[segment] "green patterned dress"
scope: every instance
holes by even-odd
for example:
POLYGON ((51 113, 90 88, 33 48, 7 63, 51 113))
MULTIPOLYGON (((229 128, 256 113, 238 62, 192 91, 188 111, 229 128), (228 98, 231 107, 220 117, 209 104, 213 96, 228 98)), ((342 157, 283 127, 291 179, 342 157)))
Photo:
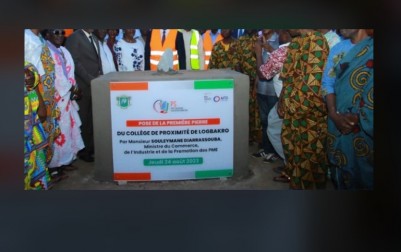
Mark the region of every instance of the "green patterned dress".
POLYGON ((327 160, 326 151, 327 123, 327 112, 321 89, 323 71, 329 51, 329 47, 326 40, 322 34, 318 32, 310 32, 293 39, 288 48, 287 57, 280 76, 283 81, 283 96, 281 100, 284 112, 284 116, 281 136, 282 140, 285 157, 287 162, 285 171, 290 177, 290 187, 293 189, 315 189, 324 188, 326 183, 327 160))
POLYGON ((221 41, 216 42, 216 43, 213 47, 209 65, 209 69, 223 69, 228 68, 234 70, 237 63, 237 60, 235 48, 237 47, 237 40, 232 40, 227 46, 227 50, 225 46, 222 39, 221 41))
POLYGON ((237 58, 236 60, 238 63, 242 72, 249 76, 250 85, 249 94, 249 141, 255 141, 261 144, 261 125, 260 120, 259 109, 257 103, 256 97, 253 97, 254 90, 255 86, 254 83, 257 76, 256 67, 257 67, 255 49, 254 51, 254 46, 258 38, 257 34, 252 36, 247 35, 241 36, 238 40, 238 44, 236 56, 237 58))

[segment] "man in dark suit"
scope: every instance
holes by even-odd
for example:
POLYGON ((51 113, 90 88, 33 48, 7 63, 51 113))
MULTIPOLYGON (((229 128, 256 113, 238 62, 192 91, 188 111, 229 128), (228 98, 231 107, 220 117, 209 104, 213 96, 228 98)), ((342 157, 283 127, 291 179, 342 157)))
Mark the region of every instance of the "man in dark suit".
POLYGON ((76 82, 83 92, 82 97, 78 102, 80 108, 79 111, 80 118, 82 122, 81 131, 85 147, 84 149, 79 152, 79 158, 87 162, 93 162, 94 147, 93 128, 92 108, 91 89, 91 81, 102 74, 102 66, 99 52, 99 44, 97 38, 92 33, 95 29, 79 29, 69 36, 64 46, 69 50, 73 58, 75 66, 75 74, 76 82))

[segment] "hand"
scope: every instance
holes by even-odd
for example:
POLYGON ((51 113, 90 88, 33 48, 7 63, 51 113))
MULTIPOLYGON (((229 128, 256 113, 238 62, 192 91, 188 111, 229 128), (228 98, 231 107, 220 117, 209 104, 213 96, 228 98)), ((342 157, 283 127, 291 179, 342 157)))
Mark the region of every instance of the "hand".
POLYGON ((36 93, 38 97, 39 104, 37 112, 39 118, 41 123, 45 122, 47 118, 47 111, 46 106, 43 100, 42 96, 39 91, 39 90, 36 89, 36 93))
POLYGON ((344 113, 346 114, 342 114, 344 115, 346 119, 349 123, 350 124, 354 126, 358 124, 359 118, 358 119, 358 114, 354 113, 344 113))
POLYGON ((343 134, 349 134, 357 124, 358 122, 358 117, 356 114, 346 113, 348 114, 343 114, 336 112, 337 113, 333 113, 329 114, 329 116, 333 121, 335 124, 337 129, 343 134))
POLYGON ((359 119, 358 114, 352 113, 345 113, 344 116, 345 119, 350 126, 351 124, 351 131, 346 134, 349 134, 351 132, 355 132, 360 131, 356 129, 359 128, 358 122, 359 124, 359 119))
POLYGON ((261 41, 262 45, 266 43, 266 39, 265 36, 261 35, 263 36, 260 36, 260 40, 258 41, 261 41))
POLYGON ((46 107, 44 105, 40 104, 38 108, 37 113, 39 117, 40 122, 42 123, 46 121, 47 115, 46 107))
POLYGON ((71 94, 70 99, 73 100, 77 100, 81 99, 82 95, 82 90, 77 86, 73 86, 71 89, 71 94))

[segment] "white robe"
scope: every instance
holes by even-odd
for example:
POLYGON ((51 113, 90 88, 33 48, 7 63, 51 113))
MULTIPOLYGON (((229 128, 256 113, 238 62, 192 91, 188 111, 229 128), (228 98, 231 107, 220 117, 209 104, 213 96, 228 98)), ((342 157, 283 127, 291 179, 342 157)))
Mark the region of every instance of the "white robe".
POLYGON ((55 63, 55 87, 57 91, 55 99, 57 101, 57 105, 60 110, 60 115, 59 124, 61 133, 54 142, 54 152, 53 157, 49 165, 49 168, 59 167, 63 165, 69 165, 76 159, 78 151, 85 147, 83 141, 80 128, 81 124, 81 121, 78 113, 79 107, 76 101, 70 101, 71 90, 72 85, 76 85, 74 74, 75 66, 70 53, 64 46, 59 48, 64 55, 65 60, 51 49, 50 50, 55 63), (66 64, 66 73, 63 69, 63 64, 66 64))
POLYGON ((115 67, 112 53, 106 42, 101 42, 99 41, 100 48, 100 53, 102 65, 103 74, 106 74, 112 72, 116 72, 116 68, 115 67))

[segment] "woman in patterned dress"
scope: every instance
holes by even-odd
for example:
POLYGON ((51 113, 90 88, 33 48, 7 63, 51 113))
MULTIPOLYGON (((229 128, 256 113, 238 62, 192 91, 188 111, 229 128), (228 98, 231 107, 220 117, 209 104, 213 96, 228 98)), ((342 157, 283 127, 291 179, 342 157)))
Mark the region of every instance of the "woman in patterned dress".
POLYGON ((332 178, 337 188, 349 190, 362 189, 373 190, 373 174, 374 168, 373 164, 374 148, 373 138, 374 134, 373 120, 374 116, 374 107, 373 84, 374 80, 373 69, 373 39, 370 31, 363 29, 342 29, 341 32, 346 36, 350 35, 351 41, 355 44, 345 55, 334 68, 335 75, 334 92, 335 101, 333 110, 329 106, 330 115, 328 123, 328 155, 331 166, 331 171, 332 178))
POLYGON ((116 53, 117 59, 118 71, 144 71, 144 44, 139 40, 133 37, 135 33, 135 29, 123 29, 123 38, 116 43, 114 47, 114 52, 116 53))
POLYGON ((39 118, 39 113, 45 113, 45 109, 43 101, 38 89, 38 85, 40 81, 40 77, 36 68, 28 62, 25 62, 25 74, 24 97, 24 186, 25 190, 45 190, 49 189, 50 178, 46 162, 46 156, 45 149, 48 144, 47 141, 47 137, 39 118))
POLYGON ((211 69, 223 69, 228 68, 234 70, 238 62, 238 60, 236 56, 236 52, 238 43, 236 39, 231 36, 231 29, 222 29, 221 32, 223 39, 215 43, 213 47, 209 65, 208 68, 211 69))
POLYGON ((282 133, 281 135, 286 163, 284 176, 288 176, 291 189, 320 189, 325 188, 326 182, 327 161, 326 150, 327 126, 327 109, 322 94, 322 77, 328 55, 329 49, 328 43, 323 35, 317 31, 306 29, 299 30, 289 30, 292 36, 297 35, 291 42, 287 50, 287 58, 285 62, 280 76, 283 82, 283 87, 278 104, 278 113, 283 119, 282 133))

